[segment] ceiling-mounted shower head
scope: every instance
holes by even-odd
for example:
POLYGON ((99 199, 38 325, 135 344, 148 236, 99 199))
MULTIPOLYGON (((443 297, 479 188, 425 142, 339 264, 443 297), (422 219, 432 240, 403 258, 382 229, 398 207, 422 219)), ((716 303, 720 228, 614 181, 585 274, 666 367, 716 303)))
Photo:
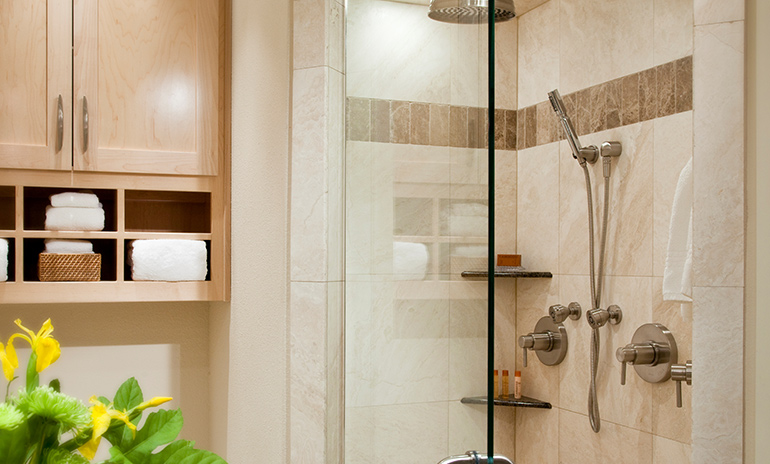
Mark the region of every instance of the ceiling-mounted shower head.
MULTIPOLYGON (((487 22, 488 18, 489 0, 431 0, 430 8, 428 16, 432 19, 444 22, 466 24, 474 24, 487 22)), ((515 15, 513 0, 495 0, 495 21, 500 22, 512 19, 515 15)))

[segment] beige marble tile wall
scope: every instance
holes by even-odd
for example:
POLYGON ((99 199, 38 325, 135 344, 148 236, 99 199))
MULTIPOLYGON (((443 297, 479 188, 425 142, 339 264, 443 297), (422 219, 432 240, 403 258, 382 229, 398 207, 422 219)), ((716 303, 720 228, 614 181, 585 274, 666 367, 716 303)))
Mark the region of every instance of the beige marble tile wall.
MULTIPOLYGON (((518 109, 532 107, 538 136, 528 138, 526 117, 519 119, 517 247, 525 267, 553 271, 553 280, 519 280, 517 290, 517 335, 529 332, 552 304, 576 301, 588 308, 590 299, 586 202, 583 174, 565 141, 556 142, 552 127, 543 132, 542 121, 556 121, 546 103, 548 91, 558 87, 563 95, 576 94, 569 98, 573 120, 592 121, 574 105, 577 94, 607 99, 615 81, 622 92, 624 82, 640 82, 638 110, 620 101, 618 124, 606 124, 611 112, 604 111, 603 125, 579 123, 583 146, 613 139, 623 143, 623 154, 613 165, 606 270, 602 305, 619 304, 625 312, 621 325, 603 327, 597 384, 602 423, 601 433, 593 434, 587 416, 590 329, 584 319, 565 322, 571 347, 563 364, 549 368, 534 360, 523 372, 524 394, 552 402, 554 410, 516 410, 516 462, 520 464, 550 462, 676 463, 687 462, 719 462, 699 460, 693 452, 693 388, 684 387, 684 408, 675 408, 674 383, 648 384, 630 370, 626 386, 620 386, 620 368, 613 351, 629 342, 635 330, 646 322, 660 322, 675 334, 681 361, 693 358, 693 314, 702 314, 705 301, 696 290, 695 309, 662 300, 662 284, 672 200, 680 171, 693 155, 698 165, 697 134, 699 62, 694 50, 694 19, 697 9, 691 0, 551 0, 519 17, 518 109), (655 111, 643 117, 644 95, 651 95, 655 111), (642 83, 649 76, 656 92, 645 92, 642 83), (675 84, 689 78, 694 94, 675 84), (665 82, 672 82, 670 98, 660 86, 665 82)), ((599 162, 592 169, 595 218, 600 216, 602 197, 602 169, 599 162)), ((724 254, 728 261, 742 260, 742 254, 724 254)), ((710 209, 713 204, 707 200, 701 208, 710 209)))
POLYGON ((293 0, 294 17, 291 188, 290 231, 290 294, 289 339, 290 343, 289 440, 290 462, 297 463, 341 462, 344 452, 342 444, 344 428, 343 393, 343 341, 344 151, 344 2, 336 0, 293 0))

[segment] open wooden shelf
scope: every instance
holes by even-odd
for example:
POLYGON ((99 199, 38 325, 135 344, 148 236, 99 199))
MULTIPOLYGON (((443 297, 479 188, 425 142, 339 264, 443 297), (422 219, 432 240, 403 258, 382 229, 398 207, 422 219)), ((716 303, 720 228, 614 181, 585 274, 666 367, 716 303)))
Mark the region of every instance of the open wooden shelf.
POLYGON ((33 171, 0 171, 0 237, 9 240, 9 258, 8 281, 0 283, 0 303, 100 302, 123 301, 198 301, 227 300, 228 296, 229 269, 227 265, 226 226, 223 222, 224 194, 221 184, 213 179, 122 176, 88 173, 42 173, 33 171), (131 240, 176 239, 205 241, 207 249, 208 274, 205 281, 179 282, 132 281, 128 256, 131 240), (39 255, 45 248, 45 239, 88 239, 102 258, 100 282, 40 282, 37 273, 39 255), (101 231, 59 231, 45 230, 45 213, 51 195, 68 191, 87 191, 97 194, 105 212, 105 228, 101 231))

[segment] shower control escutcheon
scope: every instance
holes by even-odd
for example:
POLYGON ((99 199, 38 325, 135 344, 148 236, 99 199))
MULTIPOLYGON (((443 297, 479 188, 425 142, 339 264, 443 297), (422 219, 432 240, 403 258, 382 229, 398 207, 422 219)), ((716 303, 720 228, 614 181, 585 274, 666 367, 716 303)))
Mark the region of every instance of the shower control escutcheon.
POLYGON ((677 347, 674 337, 666 327, 657 323, 647 323, 638 328, 632 339, 632 343, 620 348, 616 352, 616 358, 622 363, 621 378, 621 384, 626 385, 626 370, 627 364, 633 365, 638 375, 644 380, 651 383, 658 383, 668 380, 671 376, 672 366, 677 360, 677 347))
POLYGON ((676 391, 677 407, 682 408, 682 382, 686 382, 688 385, 692 385, 692 361, 688 360, 685 364, 673 364, 671 367, 671 379, 676 382, 676 391))
POLYGON ((535 327, 535 331, 526 335, 520 336, 518 342, 523 351, 523 366, 527 367, 528 350, 534 351, 542 363, 549 366, 558 364, 563 360, 566 355, 568 343, 566 329, 562 324, 558 324, 553 321, 550 316, 545 316, 539 320, 535 327))

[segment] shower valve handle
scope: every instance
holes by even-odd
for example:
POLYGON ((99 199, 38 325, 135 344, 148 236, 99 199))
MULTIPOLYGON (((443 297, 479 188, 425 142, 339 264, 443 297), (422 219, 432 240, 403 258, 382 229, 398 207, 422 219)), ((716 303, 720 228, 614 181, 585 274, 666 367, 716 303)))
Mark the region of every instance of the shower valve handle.
POLYGON ((677 407, 682 408, 682 387, 681 385, 683 381, 687 383, 687 385, 692 385, 692 361, 688 360, 685 364, 675 364, 671 366, 671 379, 676 382, 676 389, 677 407))
POLYGON ((525 335, 519 337, 519 344, 523 351, 523 366, 527 368, 527 351, 528 349, 536 351, 549 351, 553 348, 554 342, 554 336, 550 331, 543 333, 532 333, 525 335))

